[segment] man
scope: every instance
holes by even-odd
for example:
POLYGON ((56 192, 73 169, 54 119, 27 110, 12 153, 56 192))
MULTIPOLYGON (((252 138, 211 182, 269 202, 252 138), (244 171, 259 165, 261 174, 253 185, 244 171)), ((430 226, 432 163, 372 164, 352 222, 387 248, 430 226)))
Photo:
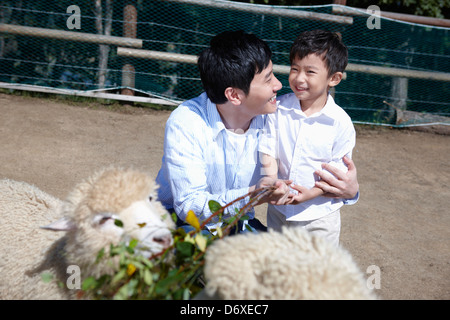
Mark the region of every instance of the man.
MULTIPOLYGON (((188 211, 192 210, 202 221, 212 215, 208 206, 208 200, 214 200, 224 205, 256 189, 261 185, 267 185, 261 178, 261 163, 257 153, 258 142, 263 132, 266 114, 273 113, 276 109, 276 93, 283 86, 273 74, 271 57, 272 53, 267 44, 253 35, 240 31, 230 32, 226 31, 216 36, 211 41, 210 46, 201 53, 198 60, 200 75, 205 92, 193 99, 186 101, 173 111, 166 124, 164 151, 161 168, 156 179, 159 186, 158 198, 168 210, 176 212, 179 219, 185 222, 188 211)), ((325 192, 332 192, 331 196, 352 198, 357 192, 356 169, 349 168, 348 174, 327 168, 335 177, 323 172, 319 173, 323 179, 322 186, 325 192)), ((269 196, 259 202, 284 203, 289 192, 289 181, 277 180, 272 184, 278 188, 269 196)), ((225 218, 235 214, 235 210, 243 207, 250 200, 248 196, 227 208, 225 218)), ((254 217, 254 210, 248 213, 250 218, 249 225, 257 229, 264 227, 254 217)), ((213 221, 206 226, 211 230, 217 227, 218 221, 213 221)))

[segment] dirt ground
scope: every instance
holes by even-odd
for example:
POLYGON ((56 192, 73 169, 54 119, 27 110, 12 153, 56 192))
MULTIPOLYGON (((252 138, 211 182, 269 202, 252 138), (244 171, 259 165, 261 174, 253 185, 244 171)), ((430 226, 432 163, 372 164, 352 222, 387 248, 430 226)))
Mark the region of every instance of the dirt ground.
MULTIPOLYGON (((381 299, 450 299, 450 136, 415 131, 363 126, 357 126, 357 144, 353 155, 357 166, 361 195, 357 204, 341 209, 342 220, 341 245, 347 248, 370 280, 377 274, 368 267, 375 265, 380 269, 380 289, 375 289, 381 299)), ((130 166, 150 172, 155 178, 161 163, 165 122, 171 112, 128 107, 112 110, 96 103, 76 103, 63 100, 0 94, 0 178, 9 178, 28 182, 57 197, 64 198, 74 185, 102 167, 112 165, 130 166)), ((257 216, 265 223, 264 207, 257 209, 257 216)))

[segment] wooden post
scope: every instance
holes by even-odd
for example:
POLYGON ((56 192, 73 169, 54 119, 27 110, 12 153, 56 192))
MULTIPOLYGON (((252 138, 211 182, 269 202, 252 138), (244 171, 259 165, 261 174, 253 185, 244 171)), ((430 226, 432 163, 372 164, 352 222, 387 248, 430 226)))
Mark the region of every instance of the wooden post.
POLYGON ((396 118, 395 122, 397 123, 401 122, 404 117, 404 112, 407 108, 408 86, 408 78, 402 77, 392 77, 391 98, 392 96, 391 102, 391 106, 393 106, 395 110, 390 109, 388 115, 388 119, 391 120, 395 117, 396 118))
POLYGON ((393 96, 393 105, 395 105, 398 109, 402 110, 406 110, 407 106, 406 102, 408 95, 408 78, 400 77, 394 77, 392 81, 391 96, 392 98, 393 96))
MULTIPOLYGON (((131 0, 131 3, 126 4, 124 8, 123 14, 124 18, 123 31, 123 36, 127 38, 136 38, 137 34, 137 11, 135 6, 131 0)), ((135 69, 133 65, 129 63, 125 63, 122 68, 122 86, 134 88, 135 86, 135 69)), ((121 89, 121 94, 126 95, 134 95, 134 91, 127 88, 121 89)))

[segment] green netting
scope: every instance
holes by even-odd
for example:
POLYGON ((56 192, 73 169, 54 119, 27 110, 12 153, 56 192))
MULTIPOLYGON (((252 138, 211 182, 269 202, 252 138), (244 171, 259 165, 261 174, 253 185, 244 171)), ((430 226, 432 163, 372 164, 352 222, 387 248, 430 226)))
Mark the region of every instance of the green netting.
MULTIPOLYGON (((378 29, 368 29, 367 16, 353 16, 353 24, 345 24, 287 17, 279 15, 255 13, 240 10, 219 8, 176 1, 114 1, 112 7, 111 36, 123 37, 124 6, 131 3, 137 10, 137 38, 144 41, 141 49, 196 55, 209 44, 210 38, 221 31, 241 29, 253 33, 268 42, 274 53, 273 64, 289 65, 288 54, 291 43, 300 32, 317 28, 340 31, 349 50, 349 63, 354 64, 414 70, 450 73, 450 29, 406 23, 382 18, 378 29)), ((179 101, 191 98, 201 93, 202 89, 196 65, 184 63, 118 56, 117 46, 109 45, 109 49, 105 82, 100 82, 99 44, 60 40, 3 33, 0 37, 0 82, 81 90, 107 89, 111 92, 119 92, 123 84, 122 69, 126 64, 134 66, 134 86, 136 95, 144 94, 179 101)), ((405 119, 402 124, 420 123, 432 120, 447 124, 450 113, 450 82, 415 78, 407 78, 358 72, 347 70, 347 77, 336 89, 335 96, 337 103, 343 107, 356 122, 400 124, 395 108, 416 113, 415 120, 405 119)), ((80 10, 80 29, 68 30, 67 22, 73 12, 67 14, 67 8, 74 4, 72 0, 44 1, 0 1, 0 23, 7 24, 97 34, 95 9, 93 0, 75 1, 80 10)), ((332 14, 332 5, 305 7, 269 7, 273 9, 287 9, 318 13, 332 14)), ((276 74, 284 86, 280 94, 290 91, 286 74, 276 74)), ((106 0, 103 4, 101 21, 104 29, 107 22, 106 0)), ((245 4, 246 8, 269 8, 264 6, 245 4)), ((214 1, 224 5, 230 1, 214 1)))

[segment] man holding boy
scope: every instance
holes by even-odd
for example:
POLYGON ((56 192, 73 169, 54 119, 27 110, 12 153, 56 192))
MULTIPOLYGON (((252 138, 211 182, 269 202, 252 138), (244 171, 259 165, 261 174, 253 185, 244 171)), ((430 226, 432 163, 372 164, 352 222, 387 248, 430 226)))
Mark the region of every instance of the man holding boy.
MULTIPOLYGON (((200 54, 198 61, 201 79, 205 92, 193 99, 186 101, 173 111, 166 124, 164 151, 161 168, 156 180, 160 187, 158 194, 159 199, 168 210, 175 211, 179 219, 185 222, 188 211, 192 210, 202 221, 212 215, 207 204, 209 200, 214 200, 224 205, 256 189, 261 177, 261 162, 257 151, 259 142, 262 136, 267 114, 273 113, 277 109, 276 100, 276 93, 282 86, 272 71, 271 51, 267 44, 252 34, 237 32, 223 32, 212 39, 209 47, 200 54)), ((333 192, 335 196, 353 197, 358 191, 355 167, 347 174, 334 170, 336 177, 321 172, 328 185, 324 186, 326 192, 333 192)), ((275 179, 271 183, 278 188, 271 197, 264 200, 273 203, 284 203, 290 193, 286 181, 275 179)), ((226 214, 231 215, 235 214, 235 208, 240 209, 249 201, 249 196, 228 208, 226 214)), ((250 215, 249 225, 257 229, 263 226, 255 219, 253 210, 250 215)), ((211 230, 217 226, 217 220, 206 226, 211 230)))

